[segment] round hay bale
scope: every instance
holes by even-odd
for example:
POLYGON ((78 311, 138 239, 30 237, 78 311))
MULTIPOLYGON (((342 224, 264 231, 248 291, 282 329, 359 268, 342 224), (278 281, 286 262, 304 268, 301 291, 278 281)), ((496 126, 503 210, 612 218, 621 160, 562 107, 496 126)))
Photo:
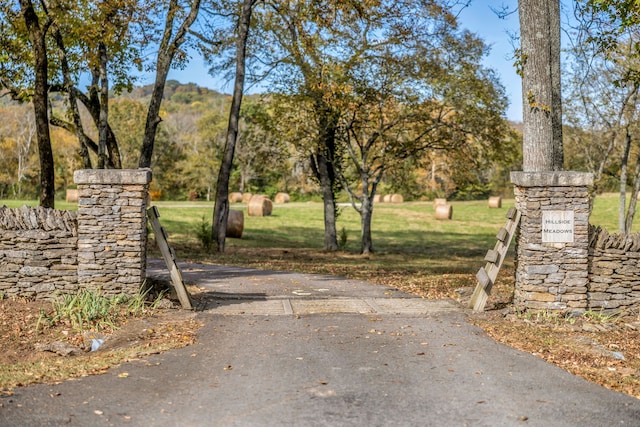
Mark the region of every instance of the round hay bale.
POLYGON ((247 203, 250 201, 253 196, 253 194, 251 193, 243 193, 242 196, 242 202, 247 203))
POLYGON ((66 192, 66 202, 70 202, 70 203, 74 202, 78 202, 78 190, 76 189, 67 189, 66 192))
POLYGON ((285 203, 289 203, 290 201, 290 196, 286 193, 277 193, 274 198, 274 202, 277 204, 285 203))
POLYGON ((493 197, 489 197, 488 204, 489 208, 501 208, 502 206, 502 201, 501 197, 497 196, 493 197))
POLYGON ((446 205, 447 203, 447 202, 446 198, 435 198, 434 201, 434 207, 436 207, 439 205, 446 205))
POLYGON ((391 201, 391 199, 392 195, 390 194, 386 195, 384 195, 382 199, 384 200, 381 200, 385 203, 390 203, 391 201))
POLYGON ((226 237, 233 238, 241 238, 243 233, 244 225, 244 216, 243 211, 239 210, 231 210, 230 208, 227 222, 226 237))
POLYGON ((451 205, 447 204, 440 204, 436 206, 435 211, 435 218, 438 220, 451 220, 452 218, 452 214, 453 210, 451 205))
POLYGON ((229 194, 229 202, 232 203, 241 203, 243 200, 243 194, 239 192, 233 192, 229 194))
POLYGON ((375 196, 374 194, 373 201, 374 203, 378 203, 382 201, 381 199, 382 199, 381 195, 376 194, 375 196))
POLYGON ((267 216, 271 215, 273 207, 272 201, 266 197, 261 195, 254 195, 250 200, 247 206, 247 212, 249 216, 267 216))
POLYGON ((399 194, 392 194, 391 197, 391 203, 403 203, 403 196, 399 194))

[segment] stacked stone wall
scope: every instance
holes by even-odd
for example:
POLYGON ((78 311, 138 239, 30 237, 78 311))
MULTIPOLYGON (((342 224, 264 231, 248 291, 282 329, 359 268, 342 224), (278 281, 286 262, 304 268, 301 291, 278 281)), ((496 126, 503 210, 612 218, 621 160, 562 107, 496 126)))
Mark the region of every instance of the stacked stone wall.
POLYGON ((600 227, 592 227, 590 235, 589 256, 589 271, 588 304, 590 310, 599 311, 618 311, 630 308, 640 308, 640 233, 626 235, 611 234, 600 227))
POLYGON ((99 289, 106 295, 137 294, 146 277, 146 211, 148 203, 148 189, 151 178, 151 170, 88 170, 76 171, 73 178, 78 185, 78 211, 60 211, 51 209, 23 207, 18 209, 0 208, 0 296, 33 297, 41 299, 53 298, 56 294, 76 292, 80 289, 99 289))
POLYGON ((76 213, 72 211, 62 211, 39 207, 35 208, 25 206, 14 210, 3 205, 0 209, 0 295, 15 297, 35 297, 41 299, 51 299, 55 294, 75 292, 78 288, 77 271, 77 224, 76 213))
POLYGON ((521 211, 521 223, 517 240, 516 286, 514 297, 514 303, 517 308, 580 311, 588 308, 587 290, 588 286, 589 198, 587 185, 583 184, 584 177, 568 173, 552 173, 518 174, 512 173, 512 179, 516 185, 514 190, 516 206, 521 211), (561 243, 542 242, 542 217, 544 211, 572 211, 574 216, 573 241, 561 243))
POLYGON ((78 281, 81 286, 88 288, 100 288, 106 294, 137 294, 146 276, 146 210, 149 198, 148 191, 151 175, 151 170, 81 170, 74 173, 74 180, 78 186, 78 281))

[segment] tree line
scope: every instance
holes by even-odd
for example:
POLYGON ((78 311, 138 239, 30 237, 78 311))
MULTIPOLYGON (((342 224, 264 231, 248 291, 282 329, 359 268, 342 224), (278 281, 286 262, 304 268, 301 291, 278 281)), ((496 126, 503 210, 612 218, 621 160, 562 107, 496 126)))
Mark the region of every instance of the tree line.
MULTIPOLYGON (((157 135, 152 165, 154 176, 151 186, 153 197, 162 200, 213 200, 224 142, 229 96, 194 84, 168 80, 160 113, 162 120, 157 135)), ((268 95, 246 95, 240 116, 239 136, 229 185, 231 190, 272 196, 281 191, 289 193, 293 200, 318 200, 319 188, 311 176, 306 156, 296 150, 295 144, 279 132, 287 133, 272 110, 268 95)), ((438 197, 460 200, 478 199, 495 194, 509 195, 509 170, 519 166, 520 160, 518 129, 514 123, 514 144, 497 159, 469 148, 448 152, 427 151, 422 158, 407 159, 400 167, 389 172, 381 183, 380 194, 401 193, 406 200, 429 200, 438 197)), ((32 199, 38 196, 38 162, 31 105, 0 98, 0 187, 0 199, 32 199)), ((117 139, 122 168, 136 168, 144 127, 144 120, 152 85, 138 87, 110 100, 110 124, 117 139)), ((51 138, 56 169, 55 183, 56 199, 64 199, 66 190, 73 187, 73 171, 82 168, 82 161, 77 152, 77 140, 65 130, 52 128, 51 138)), ((60 115, 65 107, 62 99, 51 99, 51 110, 60 115)), ((97 139, 97 128, 87 127, 87 135, 97 139)), ((348 194, 341 190, 338 201, 349 202, 348 194)), ((89 121, 88 112, 81 110, 81 117, 89 121)))
MULTIPOLYGON (((336 201, 343 191, 362 218, 362 253, 372 252, 371 225, 374 197, 382 185, 417 182, 417 175, 424 170, 435 182, 438 163, 454 170, 450 175, 464 176, 468 193, 486 191, 493 178, 491 171, 502 175, 519 162, 518 137, 504 118, 506 95, 494 72, 481 63, 488 50, 480 37, 458 26, 457 13, 470 2, 453 0, 282 1, 232 0, 106 0, 99 2, 72 0, 41 2, 23 0, 4 2, 0 7, 0 85, 13 100, 29 102, 33 110, 33 134, 38 155, 39 197, 42 206, 52 206, 63 162, 54 159, 51 131, 65 131, 75 142, 75 156, 84 168, 120 168, 128 164, 153 168, 158 183, 169 195, 210 175, 216 182, 199 183, 194 192, 211 194, 215 185, 213 228, 218 251, 223 251, 229 188, 239 176, 241 186, 252 182, 252 167, 269 165, 276 176, 281 163, 292 167, 278 179, 297 174, 313 180, 325 206, 325 250, 337 250, 336 201), (189 52, 199 51, 210 64, 211 72, 234 81, 232 96, 220 111, 204 105, 201 117, 172 117, 165 95, 169 68, 188 66, 189 52), (136 69, 156 72, 147 104, 141 107, 122 95, 134 88, 136 69), (245 83, 265 87, 263 98, 243 103, 245 83), (190 142, 171 134, 171 127, 194 126, 199 127, 190 142), (272 156, 282 162, 267 161, 261 156, 272 156), (129 132, 117 133, 120 124, 129 132)), ((581 16, 607 17, 607 3, 637 18, 637 11, 625 2, 587 1, 581 16)), ((615 31, 618 15, 613 14, 594 40, 600 41, 600 52, 609 52, 625 34, 615 31)), ((525 105, 547 117, 547 101, 533 97, 525 105)), ((521 0, 520 10, 535 10, 536 3, 547 4, 550 0, 521 0)), ((24 151, 19 151, 17 176, 25 177, 24 151)), ((531 58, 515 56, 520 65, 532 65, 531 58)), ((553 159, 555 165, 565 163, 560 149, 553 159)), ((637 22, 627 19, 624 27, 632 30, 637 22)))

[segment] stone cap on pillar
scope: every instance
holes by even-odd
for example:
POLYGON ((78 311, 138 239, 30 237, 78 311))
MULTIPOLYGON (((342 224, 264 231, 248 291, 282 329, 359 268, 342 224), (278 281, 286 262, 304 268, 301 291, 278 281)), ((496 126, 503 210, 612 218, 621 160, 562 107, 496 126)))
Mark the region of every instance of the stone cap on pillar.
POLYGON ((570 187, 589 186, 593 185, 594 178, 592 173, 572 171, 529 172, 515 171, 511 171, 510 176, 511 182, 515 185, 521 187, 570 187))
POLYGON ((77 184, 109 184, 142 185, 150 183, 152 179, 152 174, 151 169, 146 168, 142 169, 92 169, 76 170, 74 173, 74 182, 77 184))

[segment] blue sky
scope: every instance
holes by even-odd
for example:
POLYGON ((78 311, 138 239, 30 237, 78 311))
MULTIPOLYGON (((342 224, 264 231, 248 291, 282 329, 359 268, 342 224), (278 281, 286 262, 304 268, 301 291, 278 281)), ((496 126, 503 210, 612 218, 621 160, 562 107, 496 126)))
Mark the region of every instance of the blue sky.
MULTIPOLYGON (((495 69, 505 89, 510 102, 506 115, 508 119, 518 122, 522 121, 521 81, 513 66, 513 48, 510 35, 518 33, 519 28, 517 12, 503 19, 499 18, 491 8, 500 10, 504 5, 514 10, 517 5, 517 0, 473 0, 470 6, 461 12, 460 18, 461 26, 476 34, 491 46, 491 52, 484 62, 486 66, 495 69)), ((172 70, 168 77, 184 83, 194 82, 201 86, 227 93, 231 91, 231 84, 222 82, 207 73, 207 67, 199 57, 194 57, 185 70, 172 70)), ((153 83, 150 77, 147 81, 140 81, 144 84, 153 83)))
POLYGON ((517 0, 473 0, 470 6, 463 10, 459 18, 461 26, 476 34, 491 47, 491 51, 484 61, 485 65, 496 70, 501 82, 505 88, 510 104, 506 113, 507 118, 516 122, 522 122, 522 101, 521 78, 517 74, 513 64, 513 46, 512 35, 519 35, 519 25, 517 11, 504 18, 499 18, 493 10, 502 10, 503 6, 515 12, 517 5, 517 0))

